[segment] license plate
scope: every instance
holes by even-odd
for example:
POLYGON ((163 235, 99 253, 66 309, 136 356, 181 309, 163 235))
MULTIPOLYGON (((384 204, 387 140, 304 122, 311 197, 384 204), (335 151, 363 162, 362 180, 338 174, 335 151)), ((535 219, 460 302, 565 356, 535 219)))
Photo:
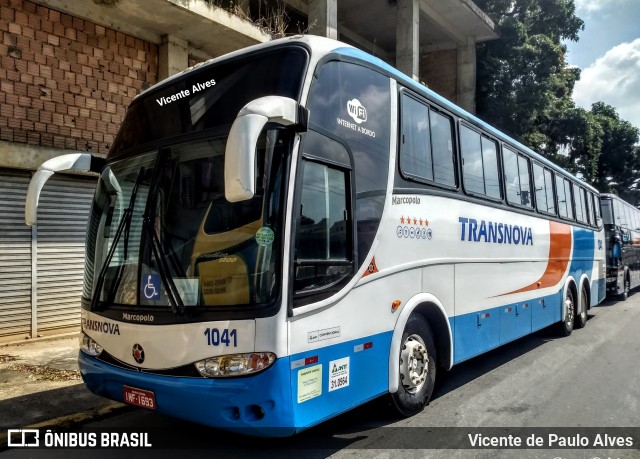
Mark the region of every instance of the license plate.
POLYGON ((156 406, 155 394, 151 391, 136 388, 124 385, 124 401, 129 404, 149 409, 156 409, 157 405, 156 406))

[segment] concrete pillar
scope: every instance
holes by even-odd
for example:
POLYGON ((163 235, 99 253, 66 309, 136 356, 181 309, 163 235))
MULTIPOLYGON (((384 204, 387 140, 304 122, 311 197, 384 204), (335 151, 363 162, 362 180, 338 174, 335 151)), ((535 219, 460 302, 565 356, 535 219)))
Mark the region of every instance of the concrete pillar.
POLYGON ((309 0, 308 9, 308 15, 309 33, 315 35, 324 36, 329 38, 338 39, 337 22, 337 0, 309 0))
POLYGON ((188 43, 187 41, 171 35, 164 35, 159 49, 159 67, 158 71, 159 81, 167 78, 187 68, 188 66, 188 43))
POLYGON ((397 6, 396 29, 396 66, 399 70, 413 78, 414 80, 419 81, 419 0, 397 0, 397 6))
POLYGON ((476 43, 474 38, 470 38, 467 45, 457 47, 457 104, 474 115, 476 111, 475 98, 476 100, 476 43))

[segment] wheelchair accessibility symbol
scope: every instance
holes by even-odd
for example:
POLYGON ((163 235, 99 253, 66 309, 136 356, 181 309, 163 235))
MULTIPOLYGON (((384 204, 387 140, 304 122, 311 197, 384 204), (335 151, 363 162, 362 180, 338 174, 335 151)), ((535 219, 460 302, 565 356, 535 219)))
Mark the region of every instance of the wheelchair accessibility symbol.
POLYGON ((158 300, 160 296, 160 287, 161 279, 159 274, 144 274, 142 281, 142 292, 145 299, 150 300, 158 300))

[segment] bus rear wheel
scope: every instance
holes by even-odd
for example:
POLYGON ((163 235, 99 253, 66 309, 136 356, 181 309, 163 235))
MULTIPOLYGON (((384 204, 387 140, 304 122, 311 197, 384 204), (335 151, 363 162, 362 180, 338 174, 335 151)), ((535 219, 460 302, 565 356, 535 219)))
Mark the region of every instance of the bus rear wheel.
POLYGON ((630 291, 630 283, 629 276, 627 271, 625 271, 623 285, 623 291, 618 297, 620 301, 626 301, 628 297, 628 295, 630 291))
POLYGON ((580 313, 576 315, 574 325, 574 329, 580 329, 585 327, 587 322, 587 306, 589 301, 587 291, 585 286, 583 285, 581 289, 581 301, 582 307, 580 313))
POLYGON ((558 331, 561 336, 567 336, 571 335, 574 327, 575 305, 575 301, 573 291, 568 287, 564 302, 564 317, 562 321, 558 324, 558 331))
POLYGON ((391 394, 392 402, 397 412, 406 417, 419 413, 429 402, 434 388, 436 373, 436 351, 431 330, 426 320, 421 315, 412 315, 406 325, 402 338, 399 360, 399 386, 397 392, 391 394))

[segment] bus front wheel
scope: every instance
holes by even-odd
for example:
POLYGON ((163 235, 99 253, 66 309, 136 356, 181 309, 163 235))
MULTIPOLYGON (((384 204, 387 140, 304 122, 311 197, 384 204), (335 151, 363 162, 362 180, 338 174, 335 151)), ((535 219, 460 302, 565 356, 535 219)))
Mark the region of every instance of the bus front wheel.
POLYGON ((408 417, 418 413, 429 403, 435 383, 436 369, 436 351, 431 330, 428 323, 422 316, 414 314, 410 318, 405 327, 402 338, 399 360, 399 386, 397 392, 391 394, 391 399, 396 410, 403 416, 408 417))

